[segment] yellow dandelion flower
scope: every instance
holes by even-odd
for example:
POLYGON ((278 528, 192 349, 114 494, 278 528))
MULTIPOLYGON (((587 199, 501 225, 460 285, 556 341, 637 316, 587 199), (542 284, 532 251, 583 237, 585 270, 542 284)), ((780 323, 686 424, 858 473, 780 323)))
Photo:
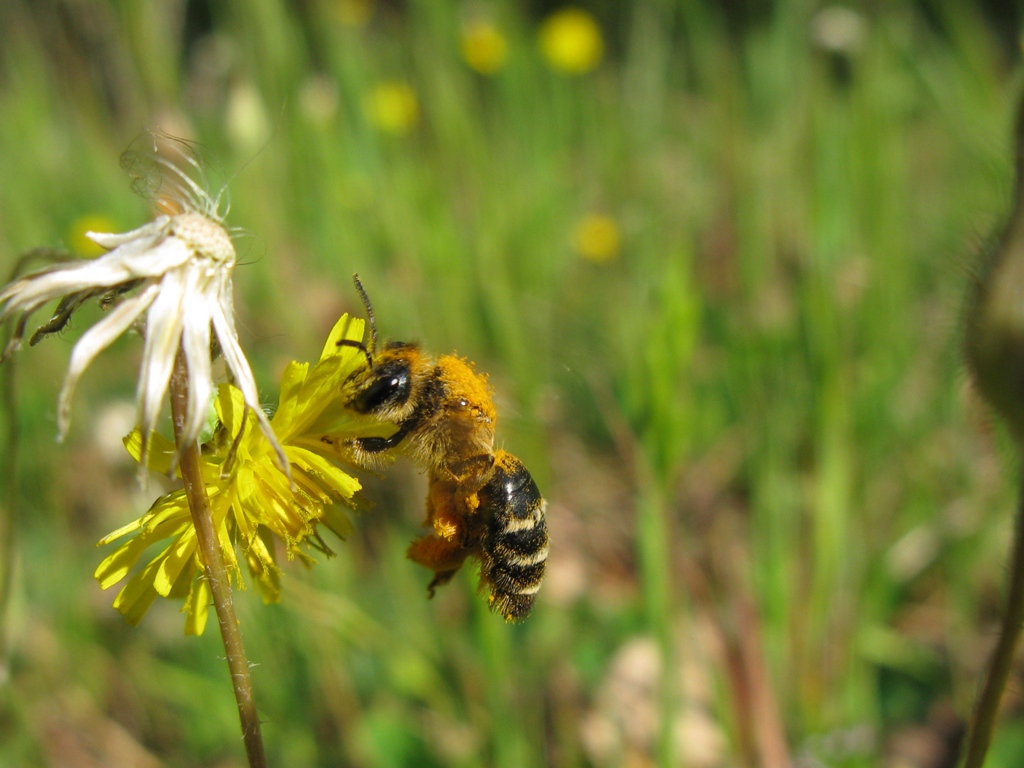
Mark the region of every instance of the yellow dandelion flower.
POLYGON ((107 217, 97 214, 89 214, 80 217, 73 222, 68 232, 67 242, 73 252, 87 258, 93 258, 107 252, 104 248, 87 235, 91 232, 110 232, 116 228, 113 222, 107 217))
POLYGON ((552 68, 571 74, 582 74, 592 71, 599 63, 603 55, 604 45, 600 28, 592 15, 586 11, 575 7, 567 7, 553 13, 542 22, 539 32, 539 42, 542 53, 552 68))
POLYGON ((575 250, 582 258, 596 262, 606 262, 614 259, 619 255, 621 248, 621 235, 619 227, 615 220, 608 215, 592 213, 582 218, 575 227, 573 234, 573 246, 575 250))
POLYGON ((492 75, 502 68, 507 58, 508 47, 506 39, 496 25, 487 20, 477 19, 463 25, 460 42, 461 55, 469 67, 483 75, 492 75))
MULTIPOLYGON (((317 530, 321 523, 342 539, 352 530, 342 506, 355 507, 361 483, 342 468, 344 457, 337 447, 344 438, 360 436, 387 436, 395 427, 377 424, 344 408, 338 396, 343 382, 366 361, 364 355, 354 346, 338 346, 339 339, 362 340, 364 321, 343 315, 329 336, 319 360, 311 369, 308 363, 290 362, 282 377, 279 405, 271 423, 290 465, 293 484, 275 467, 273 446, 247 415, 243 394, 231 385, 221 385, 214 405, 221 428, 204 448, 201 464, 212 516, 229 573, 239 586, 243 586, 238 550, 264 602, 277 602, 281 591, 277 549, 282 546, 287 558, 313 562, 309 549, 332 554, 317 530)), ((211 597, 185 492, 180 490, 161 497, 144 515, 100 540, 100 546, 133 534, 99 564, 94 575, 104 590, 128 576, 144 552, 158 542, 168 542, 150 562, 131 576, 112 604, 131 624, 137 624, 157 597, 184 598, 187 634, 203 633, 211 597)), ((152 471, 169 472, 175 448, 169 440, 154 434, 147 463, 152 471)), ((139 461, 142 456, 141 436, 136 430, 125 440, 129 451, 139 461)))
POLYGON ((369 121, 377 128, 383 132, 398 136, 405 136, 415 127, 419 118, 419 107, 415 91, 406 83, 398 81, 387 81, 376 86, 364 100, 364 111, 369 121))

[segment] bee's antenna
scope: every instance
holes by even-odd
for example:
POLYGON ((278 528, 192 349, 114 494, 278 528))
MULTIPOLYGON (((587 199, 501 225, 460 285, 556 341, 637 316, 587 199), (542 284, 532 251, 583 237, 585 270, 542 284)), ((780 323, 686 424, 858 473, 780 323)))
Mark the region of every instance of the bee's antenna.
POLYGON ((354 284, 364 304, 367 314, 371 331, 371 336, 369 348, 363 350, 367 352, 367 357, 370 358, 376 347, 378 338, 373 311, 371 303, 357 274, 353 274, 353 280, 354 284))
POLYGON ((373 359, 371 353, 362 342, 352 339, 342 339, 337 342, 337 346, 342 347, 342 346, 353 347, 361 351, 365 356, 368 362, 368 366, 372 371, 373 365, 373 359))

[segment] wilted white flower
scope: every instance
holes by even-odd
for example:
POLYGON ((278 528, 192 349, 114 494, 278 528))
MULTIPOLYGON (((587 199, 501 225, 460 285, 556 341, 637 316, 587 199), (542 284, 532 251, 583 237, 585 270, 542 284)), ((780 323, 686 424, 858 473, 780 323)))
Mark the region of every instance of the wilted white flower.
POLYGON ((188 370, 188 401, 184 434, 186 444, 197 439, 204 425, 213 395, 211 327, 236 385, 277 454, 281 468, 288 472, 288 462, 259 403, 255 378, 238 340, 234 318, 231 278, 237 255, 220 211, 221 194, 212 198, 205 188, 203 170, 184 142, 174 140, 159 147, 153 135, 151 151, 130 150, 121 163, 135 175, 133 188, 147 196, 162 213, 146 225, 125 234, 86 233, 89 238, 110 251, 94 260, 61 263, 15 280, 0 291, 0 322, 17 317, 14 335, 3 356, 19 347, 29 315, 49 301, 60 299, 52 319, 35 333, 30 342, 61 329, 78 306, 96 296, 108 314, 84 333, 74 347, 57 406, 58 440, 65 436, 69 427, 72 397, 79 379, 94 358, 144 315, 144 349, 137 390, 138 422, 145 452, 167 394, 176 355, 181 348, 188 370), (174 161, 165 156, 169 150, 178 153, 174 161))

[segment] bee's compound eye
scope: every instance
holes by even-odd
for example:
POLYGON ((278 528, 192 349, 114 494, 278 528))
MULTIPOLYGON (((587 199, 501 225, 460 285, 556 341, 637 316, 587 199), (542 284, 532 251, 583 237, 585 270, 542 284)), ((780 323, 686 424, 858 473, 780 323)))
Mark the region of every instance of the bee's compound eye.
POLYGON ((351 404, 356 411, 363 413, 374 413, 386 408, 404 403, 408 399, 411 388, 411 381, 408 368, 385 366, 379 372, 377 378, 354 399, 351 404))

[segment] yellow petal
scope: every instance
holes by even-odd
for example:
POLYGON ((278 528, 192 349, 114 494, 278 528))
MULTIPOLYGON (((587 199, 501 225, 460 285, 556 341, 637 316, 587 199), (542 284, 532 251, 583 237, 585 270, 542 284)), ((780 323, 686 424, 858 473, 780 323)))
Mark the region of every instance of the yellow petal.
POLYGON ((310 504, 316 505, 319 510, 316 500, 303 490, 299 483, 293 491, 280 473, 267 473, 260 478, 263 484, 262 493, 256 494, 248 501, 252 506, 252 513, 259 516, 261 524, 265 525, 283 538, 288 546, 292 545, 313 531, 308 522, 314 516, 306 511, 310 504))
POLYGON ((341 355, 359 355, 363 354, 353 345, 339 345, 339 341, 346 340, 361 343, 364 335, 364 321, 359 318, 353 318, 343 313, 329 334, 319 359, 321 361, 329 357, 341 355))
MULTIPOLYGON (((176 453, 176 448, 171 441, 154 432, 150 437, 147 467, 157 473, 170 474, 171 461, 176 453)), ((124 438, 125 447, 136 461, 140 461, 142 448, 141 433, 136 429, 124 438)))
POLYGON ((207 579, 202 576, 193 582, 192 588, 186 601, 185 608, 187 612, 185 627, 185 635, 201 636, 204 631, 208 616, 210 603, 212 602, 212 594, 207 579))
POLYGON ((129 624, 137 625, 141 620, 150 606, 158 595, 151 584, 159 563, 156 559, 144 569, 131 578, 121 590, 113 602, 113 607, 121 613, 129 624))
MULTIPOLYGON (((377 421, 370 417, 356 413, 346 407, 341 400, 337 399, 326 407, 316 420, 306 429, 306 433, 315 437, 316 441, 322 443, 321 437, 325 437, 339 442, 358 437, 389 437, 399 430, 397 424, 377 421)), ((299 436, 290 440, 291 444, 309 444, 299 436)), ((387 458, 394 458, 390 454, 387 458)), ((321 449, 327 448, 322 445, 321 449)))
MULTIPOLYGON (((279 407, 273 421, 274 428, 284 441, 290 441, 319 428, 322 413, 327 409, 336 409, 342 406, 339 395, 345 381, 357 370, 367 364, 364 354, 352 346, 339 346, 326 344, 322 359, 306 373, 301 383, 297 383, 299 370, 286 370, 283 380, 279 407)), ((354 328, 362 321, 352 320, 348 328, 336 325, 334 333, 341 337, 357 340, 354 328)))
POLYGON ((139 529, 143 523, 144 517, 137 519, 106 535, 97 542, 97 546, 103 546, 134 531, 139 529))
POLYGON ((309 364, 292 361, 286 367, 282 376, 278 408, 271 422, 277 434, 285 439, 294 432, 292 424, 301 406, 299 394, 308 376, 309 364))
POLYGON ((257 570, 261 571, 274 567, 274 559, 272 551, 273 545, 271 534, 268 529, 263 528, 259 533, 255 534, 244 551, 246 559, 251 571, 255 574, 257 570), (271 539, 268 543, 267 539, 271 539))
POLYGON ((166 597, 172 599, 185 599, 191 593, 192 585, 200 571, 197 558, 191 562, 191 567, 184 568, 178 577, 172 585, 166 597))
POLYGON ((146 514, 102 538, 97 546, 103 546, 140 528, 147 541, 151 542, 177 534, 192 521, 183 491, 177 491, 166 495, 157 500, 146 514))
POLYGON ((237 530, 237 537, 241 544, 245 551, 252 545, 254 540, 258 537, 257 528, 258 523, 246 511, 240 500, 236 500, 233 505, 233 512, 232 517, 235 523, 237 530))
POLYGON ((186 565, 192 564, 192 558, 197 545, 194 527, 190 528, 165 550, 160 559, 160 565, 154 577, 153 584, 155 590, 162 596, 167 597, 170 593, 186 565))
POLYGON ((361 484, 356 478, 343 471, 321 456, 306 449, 290 446, 285 450, 292 463, 317 479, 326 489, 337 497, 348 499, 361 489, 361 484))
POLYGON ((309 371, 310 363, 300 363, 296 361, 291 361, 287 365, 282 375, 279 398, 283 406, 285 401, 293 399, 305 381, 309 371))
POLYGON ((273 543, 270 532, 264 529, 254 542, 254 546, 247 554, 248 566, 256 582, 257 588, 264 603, 275 603, 279 601, 281 593, 280 578, 280 570, 277 566, 273 556, 273 543))
POLYGON ((321 486, 315 474, 311 474, 307 466, 295 464, 294 467, 297 471, 293 473, 293 478, 296 484, 296 502, 302 505, 315 505, 317 509, 315 516, 319 518, 319 509, 321 505, 332 503, 335 499, 335 493, 321 486))
POLYGON ((153 539, 169 537, 168 525, 177 526, 183 523, 187 524, 191 523, 191 517, 186 496, 183 489, 165 495, 159 498, 139 521, 145 533, 151 535, 153 539))
POLYGON ((125 577, 145 550, 150 542, 140 536, 127 541, 104 559, 94 571, 94 577, 99 582, 101 589, 105 590, 125 577))
POLYGON ((237 435, 246 409, 243 393, 237 388, 228 384, 221 384, 218 389, 218 396, 215 401, 215 409, 219 420, 225 427, 232 439, 237 435))

